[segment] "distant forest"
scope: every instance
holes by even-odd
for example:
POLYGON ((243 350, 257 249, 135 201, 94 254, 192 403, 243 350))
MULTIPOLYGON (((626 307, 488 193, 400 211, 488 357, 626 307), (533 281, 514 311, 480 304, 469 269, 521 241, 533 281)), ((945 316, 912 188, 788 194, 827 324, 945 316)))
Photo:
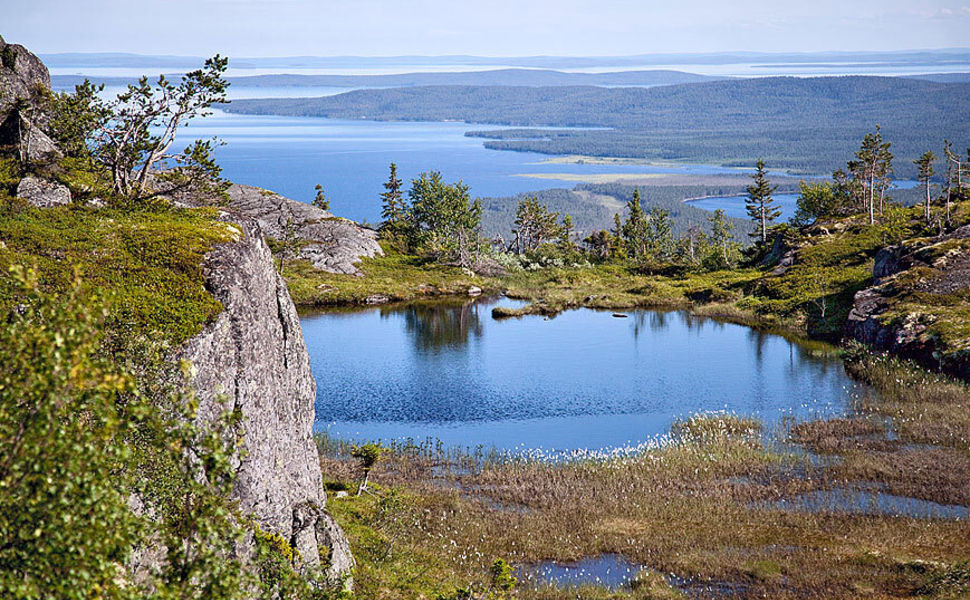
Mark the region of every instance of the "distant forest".
MULTIPOLYGON (((518 68, 481 71, 451 72, 421 72, 397 74, 367 75, 323 75, 275 74, 227 77, 231 85, 250 88, 269 87, 325 87, 376 88, 414 86, 463 85, 482 86, 578 86, 583 85, 606 86, 638 86, 642 87, 712 81, 725 78, 668 70, 652 70, 599 73, 581 73, 539 69, 525 69, 518 68)), ((83 82, 86 77, 79 75, 52 75, 52 85, 58 89, 67 89, 83 82)), ((129 77, 89 77, 93 82, 109 85, 126 85, 137 80, 129 77)))
MULTIPOLYGON (((509 197, 496 197, 482 198, 483 212, 482 221, 483 233, 490 237, 500 236, 508 241, 519 202, 527 197, 535 197, 551 211, 572 215, 576 232, 583 236, 600 229, 613 229, 613 214, 618 213, 625 219, 627 213, 625 205, 632 197, 634 189, 638 187, 642 197, 642 204, 646 212, 655 206, 667 209, 670 213, 673 235, 680 236, 692 225, 700 226, 709 233, 709 217, 714 213, 684 202, 685 199, 712 196, 733 196, 744 195, 749 182, 742 178, 735 184, 634 185, 617 183, 595 184, 581 184, 571 189, 560 188, 524 193, 509 197)), ((922 202, 923 192, 921 186, 907 189, 892 189, 888 195, 893 201, 909 206, 922 202)), ((743 243, 749 243, 748 233, 756 230, 752 220, 727 217, 734 226, 736 237, 743 243)), ((778 187, 776 194, 797 193, 798 187, 791 180, 783 181, 774 180, 778 187)), ((934 184, 933 194, 940 190, 934 184)))
POLYGON ((468 134, 488 138, 487 146, 493 149, 619 157, 750 167, 760 155, 775 169, 786 169, 794 173, 825 174, 851 157, 862 136, 880 123, 885 139, 892 141, 897 176, 912 178, 916 172, 911 162, 928 149, 940 153, 944 137, 953 140, 959 149, 970 145, 970 83, 943 83, 909 78, 848 76, 807 78, 779 77, 717 81, 647 88, 461 86, 437 86, 355 91, 331 97, 237 100, 226 109, 237 113, 315 116, 350 119, 443 121, 448 120, 519 127, 510 131, 481 131, 468 134), (531 129, 537 127, 590 128, 565 130, 531 129))
MULTIPOLYGON (((516 209, 521 200, 530 196, 537 197, 550 211, 572 215, 577 234, 583 236, 600 229, 613 229, 613 214, 619 213, 623 219, 626 215, 625 204, 632 199, 635 186, 623 184, 581 184, 572 189, 551 189, 508 197, 482 199, 483 209, 482 225, 484 234, 490 237, 501 236, 508 241, 515 217, 516 209)), ((679 185, 661 186, 640 186, 642 204, 647 211, 656 206, 667 209, 670 213, 674 237, 684 234, 691 225, 697 225, 709 232, 708 218, 714 213, 683 202, 684 199, 716 194, 731 195, 744 193, 744 184, 733 186, 679 185)), ((750 220, 727 218, 734 224, 736 237, 747 244, 747 233, 754 230, 750 220)))

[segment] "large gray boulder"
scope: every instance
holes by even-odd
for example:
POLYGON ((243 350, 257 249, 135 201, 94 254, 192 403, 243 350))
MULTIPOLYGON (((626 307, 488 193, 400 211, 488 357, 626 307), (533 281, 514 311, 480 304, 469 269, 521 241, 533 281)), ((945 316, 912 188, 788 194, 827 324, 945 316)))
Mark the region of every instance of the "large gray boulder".
POLYGON ((348 573, 354 562, 345 536, 326 511, 326 495, 322 483, 318 453, 311 433, 314 420, 315 384, 297 313, 282 279, 275 270, 272 256, 257 222, 246 217, 226 214, 225 219, 241 229, 239 240, 216 246, 203 263, 206 287, 224 306, 224 311, 198 335, 190 339, 178 354, 192 364, 192 384, 200 400, 199 419, 215 419, 223 409, 220 397, 243 415, 245 457, 240 462, 234 495, 243 511, 253 514, 263 529, 282 535, 292 543, 308 567, 326 562, 328 575, 336 579, 348 573), (329 556, 320 556, 317 549, 328 548, 329 556))
POLYGON ((6 43, 0 37, 0 146, 18 146, 22 139, 30 141, 23 146, 28 149, 28 159, 36 161, 49 160, 61 154, 51 139, 40 130, 45 117, 36 100, 39 91, 50 89, 50 77, 47 68, 39 58, 20 45, 6 43), (31 109, 20 111, 14 110, 15 106, 26 101, 31 109))
POLYGON ((17 188, 17 197, 25 200, 35 206, 43 208, 68 204, 72 201, 71 191, 65 186, 45 179, 32 176, 27 176, 20 181, 17 188))
POLYGON ((377 239, 377 232, 346 219, 336 217, 329 212, 257 187, 233 184, 228 190, 230 208, 258 221, 266 235, 278 239, 284 239, 288 224, 292 224, 297 237, 304 242, 299 251, 299 257, 310 261, 315 268, 328 272, 359 275, 357 264, 362 258, 383 254, 377 239))

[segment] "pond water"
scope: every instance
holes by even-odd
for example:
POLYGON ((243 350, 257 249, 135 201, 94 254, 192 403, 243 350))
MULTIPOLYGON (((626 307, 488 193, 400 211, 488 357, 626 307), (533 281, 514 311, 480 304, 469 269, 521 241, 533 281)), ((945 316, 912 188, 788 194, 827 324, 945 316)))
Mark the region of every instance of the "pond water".
POLYGON ((892 516, 902 516, 915 518, 965 519, 970 515, 970 508, 958 505, 947 505, 920 499, 895 495, 876 489, 864 489, 834 488, 836 489, 818 490, 801 494, 791 500, 780 500, 773 504, 779 508, 800 510, 810 512, 821 513, 825 512, 842 513, 874 514, 892 516))
POLYGON ((552 585, 563 587, 586 585, 596 585, 615 590, 628 584, 644 567, 634 563, 617 554, 608 553, 599 556, 586 558, 572 562, 548 561, 536 564, 523 565, 517 569, 516 575, 522 584, 533 586, 552 585))
POLYGON ((667 433, 672 422, 698 412, 726 410, 759 416, 771 425, 787 415, 803 417, 842 414, 863 389, 849 379, 837 358, 780 336, 679 312, 629 311, 629 318, 615 318, 611 313, 586 309, 567 311, 552 319, 536 316, 497 321, 490 316, 495 300, 452 300, 303 315, 302 325, 317 382, 316 430, 350 440, 437 439, 448 445, 493 447, 506 450, 602 450, 636 446, 667 433))

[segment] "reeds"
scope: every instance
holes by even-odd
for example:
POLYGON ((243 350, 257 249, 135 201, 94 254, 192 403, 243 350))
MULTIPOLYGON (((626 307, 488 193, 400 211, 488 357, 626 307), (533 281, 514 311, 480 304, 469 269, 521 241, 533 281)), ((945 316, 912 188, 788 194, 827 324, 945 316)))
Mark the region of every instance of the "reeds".
MULTIPOLYGON (((393 553, 379 564, 363 555, 361 593, 390 597, 421 597, 433 589, 447 593, 451 586, 484 585, 488 566, 498 557, 520 566, 549 560, 570 561, 613 552, 651 572, 665 574, 666 587, 653 590, 558 589, 553 586, 519 587, 517 598, 553 598, 676 597, 677 588, 697 597, 717 597, 729 590, 734 598, 805 598, 906 597, 970 555, 970 523, 963 521, 869 514, 850 506, 818 511, 775 503, 808 492, 875 480, 894 489, 910 491, 903 484, 920 485, 915 465, 890 472, 847 459, 820 463, 803 452, 783 453, 763 443, 764 434, 756 421, 730 414, 696 415, 677 424, 669 435, 608 453, 506 453, 477 449, 445 448, 430 441, 391 444, 384 460, 374 469, 373 480, 384 490, 399 489, 405 499, 396 518, 407 525, 396 532, 393 553), (406 569, 408 557, 424 557, 429 569, 408 588, 393 573, 406 569), (918 558, 935 566, 919 573, 905 566, 918 558)), ((377 499, 332 502, 338 518, 359 541, 386 535, 367 525, 377 499)), ((877 427, 844 422, 795 426, 802 436, 816 431, 835 436, 875 435, 877 427)), ((340 442, 321 442, 330 453, 324 466, 345 461, 339 455, 340 442)))

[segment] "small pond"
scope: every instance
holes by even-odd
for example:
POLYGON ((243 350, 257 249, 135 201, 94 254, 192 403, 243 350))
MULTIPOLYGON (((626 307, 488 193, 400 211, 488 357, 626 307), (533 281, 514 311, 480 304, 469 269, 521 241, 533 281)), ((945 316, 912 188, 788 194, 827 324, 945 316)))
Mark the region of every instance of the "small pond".
POLYGON ((550 319, 536 315, 497 321, 490 316, 494 304, 515 305, 508 299, 455 299, 302 315, 302 325, 317 382, 316 431, 351 440, 437 439, 448 445, 519 450, 569 451, 611 449, 637 445, 667 433, 673 421, 703 411, 728 411, 760 417, 770 424, 788 415, 799 417, 827 416, 844 412, 863 390, 846 375, 840 360, 816 347, 743 326, 693 316, 686 312, 624 311, 628 318, 617 318, 610 312, 583 309, 568 311, 550 319))
POLYGON ((596 585, 615 590, 627 585, 644 567, 629 561, 620 555, 610 553, 571 562, 548 561, 536 564, 520 566, 515 573, 521 583, 532 586, 553 585, 564 587, 586 585, 596 585))

